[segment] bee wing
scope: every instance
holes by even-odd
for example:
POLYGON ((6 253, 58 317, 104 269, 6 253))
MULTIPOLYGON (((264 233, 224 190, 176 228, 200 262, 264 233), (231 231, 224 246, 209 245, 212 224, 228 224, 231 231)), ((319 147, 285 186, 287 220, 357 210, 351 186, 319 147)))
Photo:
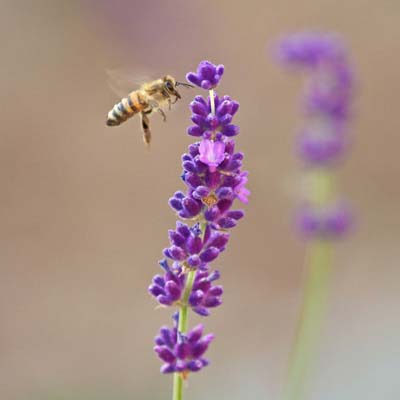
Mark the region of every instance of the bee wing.
POLYGON ((141 85, 150 80, 149 74, 137 73, 127 69, 118 68, 116 69, 107 69, 106 72, 108 79, 108 84, 114 93, 116 93, 120 98, 125 97, 129 93, 134 90, 138 89, 141 85))

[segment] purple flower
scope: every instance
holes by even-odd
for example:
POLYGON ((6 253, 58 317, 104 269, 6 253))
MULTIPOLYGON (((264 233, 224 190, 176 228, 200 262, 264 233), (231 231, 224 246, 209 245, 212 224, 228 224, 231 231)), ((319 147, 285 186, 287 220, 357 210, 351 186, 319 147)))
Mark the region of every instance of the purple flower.
POLYGON ((161 368, 161 373, 168 373, 179 372, 185 375, 190 372, 197 372, 209 364, 208 360, 203 357, 215 335, 210 334, 203 336, 203 325, 200 324, 184 335, 177 332, 177 328, 169 328, 165 326, 160 329, 160 333, 155 339, 155 345, 154 350, 158 356, 164 363, 161 368))
POLYGON ((314 164, 328 164, 326 163, 337 161, 344 151, 347 145, 348 139, 346 135, 339 131, 324 132, 324 131, 316 129, 310 129, 304 131, 299 135, 297 144, 298 146, 298 152, 301 157, 308 162, 314 164))
POLYGON ((229 233, 220 232, 212 229, 210 225, 207 225, 203 236, 198 223, 191 227, 179 221, 176 224, 176 230, 170 230, 169 234, 171 246, 163 250, 166 257, 192 268, 205 268, 207 264, 216 259, 220 252, 224 251, 226 245, 229 239, 229 233))
POLYGON ((193 311, 202 316, 208 316, 209 314, 208 308, 214 308, 222 304, 221 297, 223 293, 223 288, 219 285, 213 285, 213 281, 219 279, 220 275, 218 271, 214 271, 210 273, 209 271, 197 271, 191 294, 189 298, 189 303, 193 310, 193 311))
MULTIPOLYGON (((223 293, 223 288, 219 285, 214 285, 214 281, 218 280, 221 277, 219 271, 212 271, 208 270, 197 270, 191 292, 188 299, 188 305, 198 314, 202 316, 209 316, 209 308, 214 308, 222 304, 221 297, 223 293)), ((163 260, 161 263, 166 270, 165 275, 156 275, 153 279, 153 281, 148 290, 150 294, 156 298, 160 305, 166 306, 177 305, 179 306, 183 300, 182 296, 185 288, 187 275, 183 271, 181 267, 174 265, 174 268, 170 268, 167 261, 163 260)))
POLYGON ((300 33, 283 38, 277 45, 277 59, 287 65, 307 69, 311 75, 305 92, 304 103, 305 114, 308 119, 308 125, 303 129, 299 140, 298 153, 308 164, 327 164, 340 158, 349 142, 346 136, 347 121, 349 116, 349 111, 353 88, 353 79, 346 52, 342 42, 335 36, 326 34, 308 33, 300 33))
POLYGON ((325 34, 310 32, 303 32, 283 37, 278 43, 276 50, 276 56, 280 62, 294 65, 295 64, 311 67, 318 66, 320 63, 330 59, 335 59, 343 57, 343 45, 336 36, 329 34, 325 34))
POLYGON ((280 41, 276 48, 276 56, 283 64, 306 70, 310 76, 306 87, 303 101, 304 107, 305 123, 298 136, 297 143, 297 153, 309 168, 313 168, 317 173, 312 175, 316 180, 314 187, 324 187, 310 193, 308 203, 301 208, 297 220, 297 224, 300 230, 306 237, 317 238, 333 238, 343 236, 350 228, 352 219, 349 208, 335 198, 335 193, 326 193, 321 196, 326 198, 322 203, 318 191, 330 191, 331 174, 328 168, 341 159, 347 148, 350 141, 348 135, 348 122, 353 91, 353 75, 345 47, 338 37, 330 34, 325 34, 305 32, 287 36, 280 41), (323 169, 323 174, 318 173, 323 169))
POLYGON ((247 175, 248 177, 248 173, 249 172, 245 171, 240 174, 241 181, 234 187, 234 191, 236 195, 239 200, 246 204, 249 202, 248 197, 250 195, 250 191, 244 186, 247 184, 248 180, 247 175))
POLYGON ((342 203, 338 203, 333 205, 328 205, 323 207, 319 207, 308 205, 302 207, 299 212, 297 221, 300 232, 307 237, 313 237, 336 238, 341 237, 348 232, 352 225, 352 215, 348 206, 342 203))
POLYGON ((221 78, 224 72, 224 65, 219 65, 217 66, 208 61, 204 60, 206 61, 201 61, 197 69, 197 73, 190 72, 186 75, 186 79, 193 84, 207 90, 213 89, 218 85, 221 78))
POLYGON ((239 108, 239 103, 233 100, 228 96, 219 97, 218 94, 214 96, 215 109, 216 111, 214 115, 212 112, 210 98, 205 99, 201 96, 196 96, 190 105, 192 113, 193 113, 191 119, 195 125, 189 127, 187 131, 189 135, 198 137, 202 136, 207 139, 220 137, 220 134, 228 137, 232 137, 238 135, 240 130, 238 126, 231 123, 234 115, 235 115, 239 108))
POLYGON ((207 139, 203 139, 200 143, 199 150, 199 160, 205 164, 208 164, 210 172, 215 172, 217 167, 223 161, 225 157, 224 153, 225 147, 225 143, 221 141, 212 141, 207 139))
MULTIPOLYGON (((164 307, 178 307, 179 311, 175 327, 171 329, 164 326, 156 338, 155 350, 164 363, 161 369, 163 373, 180 373, 179 379, 184 379, 188 373, 200 370, 209 363, 202 357, 214 335, 202 336, 202 326, 197 327, 187 333, 187 314, 188 308, 202 317, 210 315, 210 309, 222 304, 223 287, 214 283, 220 276, 219 272, 211 269, 210 265, 226 248, 231 234, 225 230, 235 227, 244 214, 242 210, 232 209, 236 198, 247 204, 250 192, 246 187, 248 179, 248 172, 242 170, 243 153, 235 151, 235 136, 239 134, 239 127, 231 123, 240 105, 228 96, 220 97, 211 89, 208 97, 196 96, 190 106, 192 113, 191 119, 194 124, 187 130, 190 136, 200 137, 198 141, 188 146, 188 150, 181 158, 183 171, 181 177, 186 189, 176 191, 169 200, 169 204, 179 219, 176 223, 176 228, 168 231, 170 245, 163 250, 165 258, 159 263, 164 272, 155 276, 148 289, 149 293, 164 307)), ((196 73, 188 73, 187 80, 202 88, 213 89, 218 85, 224 70, 222 65, 216 66, 207 61, 202 61, 199 66, 196 73)))

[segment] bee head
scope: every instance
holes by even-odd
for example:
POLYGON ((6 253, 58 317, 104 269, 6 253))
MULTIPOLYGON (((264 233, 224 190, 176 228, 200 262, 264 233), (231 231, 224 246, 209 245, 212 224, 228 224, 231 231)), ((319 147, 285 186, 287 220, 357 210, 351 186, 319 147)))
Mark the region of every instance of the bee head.
POLYGON ((163 79, 164 84, 164 88, 167 93, 171 95, 174 95, 177 99, 181 99, 181 95, 179 93, 176 88, 178 86, 193 87, 192 85, 184 83, 178 82, 171 76, 170 75, 166 75, 163 79))
POLYGON ((176 89, 176 83, 175 79, 171 76, 170 75, 166 75, 163 79, 164 84, 164 88, 167 93, 171 95, 173 95, 180 99, 181 97, 179 93, 176 89))

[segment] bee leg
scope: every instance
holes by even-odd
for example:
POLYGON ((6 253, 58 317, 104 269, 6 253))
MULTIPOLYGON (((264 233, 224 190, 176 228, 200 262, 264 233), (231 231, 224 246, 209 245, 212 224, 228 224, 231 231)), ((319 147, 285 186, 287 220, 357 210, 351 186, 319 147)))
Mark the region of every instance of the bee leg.
POLYGON ((163 121, 166 122, 166 116, 165 112, 161 109, 156 101, 149 101, 149 106, 151 107, 151 111, 150 109, 149 113, 155 110, 160 113, 163 118, 163 121))
POLYGON ((172 99, 168 98, 168 109, 171 110, 171 100, 172 99))
POLYGON ((149 119, 146 113, 142 112, 141 115, 141 120, 143 135, 143 140, 146 145, 149 145, 151 140, 151 131, 149 125, 149 119))
POLYGON ((164 123, 167 120, 165 112, 160 108, 157 108, 157 111, 162 115, 164 123))

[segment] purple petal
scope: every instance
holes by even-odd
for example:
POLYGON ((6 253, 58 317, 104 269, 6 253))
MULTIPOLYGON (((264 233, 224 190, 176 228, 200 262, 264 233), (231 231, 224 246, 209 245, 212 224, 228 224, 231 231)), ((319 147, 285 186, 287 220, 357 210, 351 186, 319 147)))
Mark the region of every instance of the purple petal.
POLYGON ((161 360, 165 361, 167 363, 171 363, 175 362, 176 358, 172 351, 165 347, 154 346, 154 350, 157 354, 161 360))
POLYGON ((210 247, 200 254, 200 259, 205 262, 208 263, 214 260, 218 257, 219 252, 218 248, 214 247, 210 247))
POLYGON ((187 336, 187 339, 189 343, 194 343, 198 341, 201 337, 203 333, 203 330, 204 328, 202 324, 199 324, 190 331, 187 336))

